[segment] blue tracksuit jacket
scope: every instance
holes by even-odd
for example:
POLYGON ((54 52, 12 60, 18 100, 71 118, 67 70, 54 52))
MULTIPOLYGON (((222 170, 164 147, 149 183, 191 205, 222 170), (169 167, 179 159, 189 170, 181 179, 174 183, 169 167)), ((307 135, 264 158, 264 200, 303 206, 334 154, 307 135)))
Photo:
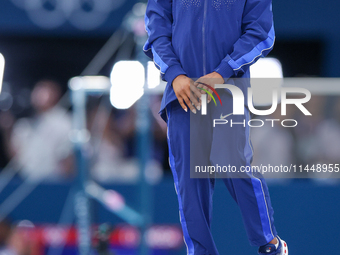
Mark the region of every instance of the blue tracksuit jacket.
MULTIPOLYGON (((172 87, 172 82, 179 74, 184 74, 191 78, 198 78, 211 72, 216 71, 226 79, 239 77, 249 78, 249 67, 260 57, 266 56, 273 47, 275 35, 273 25, 271 0, 149 0, 145 17, 145 25, 149 36, 144 48, 145 53, 154 60, 155 64, 160 70, 163 80, 168 81, 163 97, 161 107, 161 116, 167 121, 168 131, 169 160, 175 183, 178 198, 180 215, 184 238, 187 246, 187 255, 218 255, 210 229, 212 213, 212 198, 214 187, 214 180, 189 178, 193 160, 197 160, 200 166, 217 165, 250 166, 253 153, 249 135, 250 131, 248 126, 226 127, 211 127, 212 119, 220 118, 220 113, 224 115, 232 112, 232 97, 226 90, 219 90, 224 105, 211 106, 206 117, 198 114, 193 118, 180 107, 172 87), (200 142, 199 146, 192 146, 192 140, 200 142), (190 136, 198 138, 190 140, 190 136), (204 131, 204 136, 199 132, 204 131)), ((240 208, 250 243, 256 246, 264 245, 273 239, 277 234, 274 224, 273 211, 266 183, 261 176, 250 175, 246 178, 227 178, 223 180, 230 193, 240 208)), ((229 116, 236 122, 248 121, 250 117, 247 107, 245 107, 245 116, 229 116)), ((241 83, 244 96, 249 82, 241 83)))
POLYGON ((271 0, 149 0, 145 17, 145 25, 149 36, 144 48, 145 53, 154 60, 155 65, 160 69, 163 80, 167 81, 167 86, 164 92, 161 108, 162 113, 167 104, 176 99, 176 97, 171 85, 174 78, 181 74, 185 74, 191 78, 198 78, 215 70, 226 79, 233 77, 249 77, 249 66, 259 58, 268 54, 273 47, 275 36, 273 24, 271 0))

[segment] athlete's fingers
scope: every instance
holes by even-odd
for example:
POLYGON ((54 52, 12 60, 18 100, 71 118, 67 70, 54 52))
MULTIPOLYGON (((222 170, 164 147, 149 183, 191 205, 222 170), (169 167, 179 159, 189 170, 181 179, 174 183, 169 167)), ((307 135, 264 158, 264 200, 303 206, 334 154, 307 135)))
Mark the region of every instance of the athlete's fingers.
MULTIPOLYGON (((208 95, 208 102, 209 104, 211 100, 211 96, 209 95, 208 95)), ((212 90, 208 89, 208 90, 212 95, 213 91, 212 90)))
MULTIPOLYGON (((194 86, 198 88, 203 88, 204 86, 202 80, 202 78, 200 78, 194 82, 194 86)), ((199 89, 199 91, 201 94, 205 94, 206 92, 203 90, 199 89)))
POLYGON ((202 94, 206 94, 207 93, 203 90, 200 89, 204 88, 204 86, 202 82, 200 82, 200 79, 198 80, 194 83, 194 86, 198 88, 200 93, 202 94))
POLYGON ((198 110, 200 110, 201 102, 201 95, 202 95, 199 89, 197 89, 197 86, 196 88, 193 82, 190 86, 191 94, 190 98, 191 100, 194 104, 198 110))
POLYGON ((183 110, 187 112, 187 107, 184 102, 181 96, 177 95, 179 96, 176 95, 179 102, 179 103, 183 109, 183 110))
POLYGON ((200 102, 197 98, 193 91, 191 91, 190 96, 190 101, 191 101, 193 106, 195 106, 197 110, 200 110, 200 106, 201 106, 200 102))
POLYGON ((192 105, 198 110, 200 110, 201 105, 200 100, 201 94, 199 90, 195 87, 194 82, 193 80, 190 81, 190 86, 189 91, 188 91, 190 96, 189 97, 192 105))
POLYGON ((192 112, 196 114, 197 110, 196 112, 196 109, 192 104, 190 100, 190 97, 191 91, 189 87, 183 92, 186 94, 181 95, 183 99, 192 112))
MULTIPOLYGON (((196 82, 200 88, 204 89, 208 91, 209 91, 207 99, 208 103, 210 103, 211 99, 210 93, 211 95, 213 92, 208 86, 214 87, 214 85, 211 85, 205 82, 200 81, 200 79, 197 81, 196 82)), ((203 90, 200 91, 203 91, 204 95, 206 92, 203 90)))
POLYGON ((197 95, 195 96, 200 99, 202 93, 200 92, 203 90, 199 89, 198 90, 198 85, 197 87, 194 83, 190 85, 190 87, 191 91, 195 94, 193 95, 197 95))
MULTIPOLYGON (((201 80, 199 80, 195 82, 195 84, 198 88, 202 88, 206 90, 209 90, 209 87, 207 86, 211 86, 210 84, 205 82, 201 80)), ((202 90, 203 92, 201 93, 206 93, 206 92, 202 90)))

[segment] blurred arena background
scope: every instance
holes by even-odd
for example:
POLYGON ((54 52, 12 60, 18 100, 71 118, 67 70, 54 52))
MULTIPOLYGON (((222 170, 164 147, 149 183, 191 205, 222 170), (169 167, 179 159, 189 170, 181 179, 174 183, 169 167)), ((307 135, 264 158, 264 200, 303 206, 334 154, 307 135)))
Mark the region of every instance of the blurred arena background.
MULTIPOLYGON (((84 125, 89 132, 80 135, 79 149, 72 133, 72 114, 76 109, 68 84, 71 78, 82 75, 99 75, 109 77, 114 64, 122 60, 148 61, 141 54, 140 46, 144 39, 143 5, 137 0, 1 0, 0 5, 0 51, 6 61, 0 105, 0 254, 26 255, 97 254, 156 254, 161 255, 186 254, 179 223, 178 206, 167 156, 166 126, 157 114, 161 98, 161 93, 152 93, 124 111, 113 107, 106 89, 87 95, 84 125), (89 172, 89 177, 80 173, 79 168, 89 172), (140 109, 150 109, 145 116, 140 109), (82 237, 78 239, 78 231, 82 237)), ((281 62, 284 77, 332 78, 340 76, 340 24, 338 16, 339 1, 275 0, 273 4, 274 17, 277 40, 270 57, 276 58, 281 62)), ((340 180, 335 178, 318 179, 306 175, 269 181, 277 228, 289 245, 291 254, 323 254, 339 250, 340 204, 340 180)), ((320 84, 307 107, 314 116, 310 118, 302 118, 295 112, 288 113, 300 120, 298 127, 288 131, 280 128, 254 134, 255 161, 263 163, 304 165, 319 163, 340 164, 340 105, 338 81, 325 79, 320 84), (272 140, 269 146, 264 140, 272 140)), ((256 248, 249 246, 237 206, 221 182, 217 182, 215 193, 213 232, 220 254, 256 254, 256 248)))

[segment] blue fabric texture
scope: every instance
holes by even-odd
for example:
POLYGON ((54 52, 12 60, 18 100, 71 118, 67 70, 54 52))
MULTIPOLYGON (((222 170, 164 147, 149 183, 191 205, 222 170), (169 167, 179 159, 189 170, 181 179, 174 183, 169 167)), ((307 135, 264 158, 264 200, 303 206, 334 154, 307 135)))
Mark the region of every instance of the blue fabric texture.
POLYGON ((165 119, 164 110, 167 104, 177 99, 172 88, 172 82, 178 75, 183 74, 194 79, 215 71, 219 73, 226 79, 233 77, 249 77, 249 66, 255 62, 258 58, 266 56, 272 48, 275 40, 271 0, 232 0, 228 1, 198 0, 149 0, 145 16, 145 23, 148 39, 144 46, 145 54, 153 59, 156 66, 161 72, 162 79, 168 83, 164 93, 161 108, 161 116, 165 119))
MULTIPOLYGON (((249 135, 250 130, 248 126, 239 125, 232 127, 228 125, 221 125, 214 128, 211 124, 213 119, 219 118, 221 113, 225 114, 231 112, 233 107, 231 95, 228 91, 218 90, 224 106, 209 104, 207 115, 193 114, 184 111, 176 100, 167 105, 166 110, 167 115, 169 156, 170 164, 174 179, 179 204, 180 216, 185 241, 188 248, 188 254, 208 254, 215 255, 219 254, 217 250, 211 233, 212 207, 215 179, 211 178, 191 178, 190 173, 194 166, 202 166, 217 165, 224 166, 231 165, 237 168, 251 164, 253 153, 249 135)), ((254 246, 262 246, 271 241, 277 234, 274 224, 273 211, 267 186, 265 181, 260 174, 245 173, 248 176, 238 176, 242 178, 226 178, 222 179, 229 192, 239 207, 250 244, 254 246)), ((227 120, 240 123, 249 121, 249 110, 245 107, 246 115, 230 115, 227 120)))
MULTIPOLYGON (((237 85, 245 96, 250 85, 249 79, 241 79, 235 84, 233 78, 250 78, 249 67, 260 57, 265 57, 272 49, 275 39, 271 6, 271 0, 230 0, 226 1, 206 0, 148 0, 145 22, 148 39, 144 46, 145 53, 152 58, 162 77, 167 83, 162 100, 160 112, 163 119, 167 121, 168 131, 169 160, 174 179, 178 199, 181 223, 188 254, 201 255, 205 254, 219 255, 211 233, 212 206, 215 178, 190 178, 190 172, 194 162, 198 166, 219 165, 247 166, 251 164, 253 154, 249 136, 249 127, 212 127, 212 119, 219 119, 221 113, 226 114, 233 112, 231 94, 226 90, 219 90, 223 105, 208 105, 208 115, 198 114, 193 118, 181 108, 172 87, 173 79, 182 74, 194 79, 215 71, 221 74, 228 83, 237 85), (192 141, 199 141, 199 146, 192 146, 192 141)), ((246 178, 224 178, 223 181, 229 192, 240 208, 246 231, 251 245, 258 246, 265 245, 277 235, 274 224, 273 213, 267 186, 262 177, 249 174, 246 178)), ((236 115, 231 116, 235 122, 249 121, 250 115, 245 105, 246 116, 236 115)))

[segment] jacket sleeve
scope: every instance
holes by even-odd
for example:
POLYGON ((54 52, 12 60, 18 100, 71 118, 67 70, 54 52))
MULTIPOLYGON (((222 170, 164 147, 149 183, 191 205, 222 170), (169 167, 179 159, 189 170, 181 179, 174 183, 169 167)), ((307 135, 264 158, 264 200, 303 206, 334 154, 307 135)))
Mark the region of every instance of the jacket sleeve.
POLYGON ((272 0, 247 0, 244 8, 242 24, 242 35, 236 42, 233 48, 233 52, 225 57, 214 71, 218 72, 222 77, 227 78, 241 75, 247 71, 250 65, 256 62, 259 57, 264 57, 272 50, 275 39, 275 35, 273 23, 272 4, 272 0))
POLYGON ((183 69, 175 53, 171 42, 172 38, 172 24, 173 20, 172 13, 172 0, 149 0, 148 3, 145 16, 145 24, 146 30, 148 34, 148 39, 144 46, 143 50, 154 62, 157 68, 160 70, 162 79, 172 84, 172 82, 178 75, 182 74, 186 74, 183 69))

